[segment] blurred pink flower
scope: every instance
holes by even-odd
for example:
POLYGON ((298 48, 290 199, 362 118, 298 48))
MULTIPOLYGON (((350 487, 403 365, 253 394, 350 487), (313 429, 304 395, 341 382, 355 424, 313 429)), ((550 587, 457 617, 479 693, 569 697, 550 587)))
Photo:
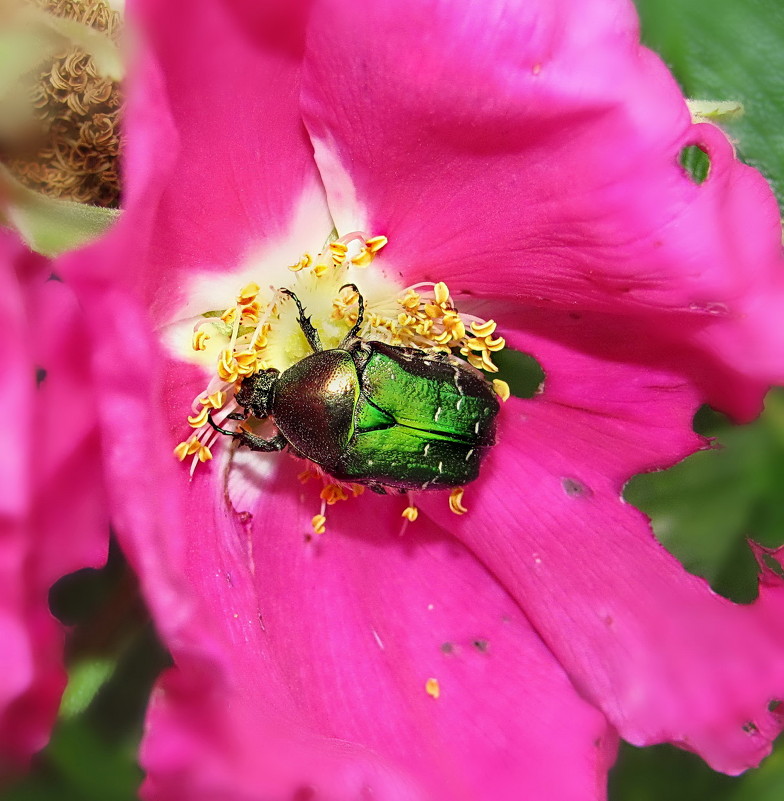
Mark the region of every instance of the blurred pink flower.
POLYGON ((783 721, 770 703, 784 696, 784 589, 769 570, 756 603, 742 608, 719 597, 657 544, 644 516, 621 500, 622 485, 635 474, 668 466, 703 446, 690 421, 704 401, 743 420, 756 414, 766 385, 784 379, 784 334, 778 322, 784 294, 778 210, 764 179, 735 159, 731 145, 716 127, 692 124, 681 94, 658 58, 640 46, 633 6, 621 0, 490 0, 486 3, 318 0, 288 28, 270 27, 265 8, 241 0, 128 4, 151 49, 138 63, 127 115, 126 200, 133 211, 89 258, 69 262, 91 324, 115 525, 177 666, 164 676, 152 700, 142 756, 146 799, 601 799, 618 734, 636 744, 672 741, 700 754, 716 769, 737 773, 765 756, 783 721), (535 355, 546 371, 545 389, 532 400, 511 399, 501 410, 499 440, 469 496, 469 514, 452 517, 440 493, 419 495, 420 518, 399 538, 401 501, 368 495, 334 507, 325 536, 307 537, 317 495, 298 483, 291 458, 218 448, 192 479, 171 456, 191 402, 209 376, 173 345, 178 320, 225 306, 255 266, 258 284, 326 239, 333 223, 340 234, 360 230, 390 238, 373 267, 403 287, 446 279, 461 309, 493 316, 512 347, 535 355), (698 186, 677 163, 682 147, 697 144, 711 157, 710 177, 698 186))
POLYGON ((109 535, 108 516, 104 497, 94 393, 89 381, 89 341, 72 291, 60 281, 52 278, 52 262, 28 251, 11 231, 0 231, 0 300, 4 330, 0 360, 2 364, 3 451, 0 466, 0 628, 3 670, 0 679, 0 775, 22 768, 32 754, 46 745, 66 679, 62 663, 63 628, 48 609, 49 588, 57 579, 80 568, 100 565, 105 561, 109 535))

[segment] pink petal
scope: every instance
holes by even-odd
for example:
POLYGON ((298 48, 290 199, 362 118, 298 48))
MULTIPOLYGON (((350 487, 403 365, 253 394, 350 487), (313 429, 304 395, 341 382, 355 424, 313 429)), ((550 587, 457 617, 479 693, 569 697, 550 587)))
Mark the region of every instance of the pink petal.
MULTIPOLYGON (((125 126, 131 152, 126 162, 126 185, 133 194, 140 185, 154 193, 132 211, 137 225, 148 211, 156 211, 154 228, 149 233, 154 243, 140 273, 141 288, 160 322, 167 319, 183 303, 187 279, 196 274, 235 271, 260 247, 283 236, 298 205, 306 198, 319 212, 313 223, 321 244, 330 229, 310 144, 298 112, 299 66, 296 54, 285 48, 259 50, 224 4, 206 0, 159 3, 154 0, 136 0, 128 12, 144 30, 150 51, 139 57, 125 126)), ((296 249, 282 256, 296 262, 303 251, 296 249)))
POLYGON ((7 431, 0 471, 3 488, 0 548, 0 626, 4 651, 4 667, 0 691, 0 750, 3 760, 18 769, 47 742, 65 680, 62 664, 63 629, 49 611, 48 595, 51 585, 62 576, 83 567, 100 565, 105 559, 109 528, 102 487, 101 463, 83 322, 70 289, 59 281, 47 280, 53 266, 46 260, 29 252, 9 234, 1 236, 2 262, 0 295, 5 326, 2 393, 7 431), (45 369, 37 388, 36 372, 45 369))
MULTIPOLYGON (((735 774, 761 760, 784 721, 767 706, 784 695, 784 589, 771 572, 756 605, 741 607, 715 595, 704 581, 690 575, 655 540, 644 516, 621 500, 622 485, 635 473, 668 465, 701 446, 689 425, 701 394, 667 363, 644 368, 629 359, 634 351, 645 361, 647 348, 631 335, 609 344, 603 357, 578 352, 574 342, 564 346, 526 335, 516 339, 549 366, 543 395, 529 401, 511 400, 502 411, 499 444, 488 459, 482 480, 470 488, 465 501, 471 512, 451 522, 438 498, 420 498, 423 507, 467 545, 518 601, 535 628, 583 694, 604 711, 623 737, 636 745, 670 741, 701 754, 715 769, 735 774)), ((590 327, 571 321, 573 337, 590 344, 590 327)))
POLYGON ((364 4, 361 14, 341 0, 316 2, 304 73, 303 109, 338 229, 363 228, 390 237, 383 259, 408 282, 446 280, 455 293, 514 299, 520 305, 602 311, 646 320, 650 337, 696 342, 714 357, 769 382, 783 380, 784 330, 778 321, 784 295, 779 216, 774 197, 760 175, 737 162, 724 135, 711 125, 692 125, 680 91, 658 58, 640 46, 633 4, 616 0, 493 0, 479 4, 376 0, 364 4), (713 164, 707 182, 697 186, 677 163, 682 147, 696 143, 709 153, 713 164), (349 57, 338 58, 322 43, 325 30, 339 31, 349 57))

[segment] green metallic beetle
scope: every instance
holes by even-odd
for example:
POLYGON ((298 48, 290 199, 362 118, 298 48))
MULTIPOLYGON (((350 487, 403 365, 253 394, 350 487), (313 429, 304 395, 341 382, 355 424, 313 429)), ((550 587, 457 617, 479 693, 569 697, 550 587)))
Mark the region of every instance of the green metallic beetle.
POLYGON ((364 301, 355 284, 348 284, 359 296, 358 319, 338 348, 323 350, 318 334, 295 294, 287 289, 280 289, 297 304, 299 324, 314 353, 282 372, 271 368, 245 377, 235 398, 244 411, 229 415, 229 419, 272 418, 279 432, 268 440, 245 430, 230 431, 209 420, 214 429, 238 440, 239 444, 257 451, 279 451, 288 446, 299 456, 316 463, 334 479, 366 485, 378 492, 454 488, 476 479, 485 452, 495 443, 495 419, 500 408, 496 394, 480 372, 447 354, 437 354, 357 338, 364 317, 364 301))

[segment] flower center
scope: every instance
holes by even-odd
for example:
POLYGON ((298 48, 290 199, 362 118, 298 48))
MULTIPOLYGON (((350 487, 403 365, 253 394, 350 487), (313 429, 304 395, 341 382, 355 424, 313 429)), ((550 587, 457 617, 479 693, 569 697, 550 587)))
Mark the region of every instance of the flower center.
MULTIPOLYGON (((119 82, 99 71, 94 55, 71 41, 62 33, 70 31, 69 24, 77 22, 81 29, 99 33, 111 47, 119 38, 121 26, 120 15, 101 0, 29 0, 27 22, 42 32, 50 50, 42 50, 42 61, 25 75, 13 92, 3 99, 2 113, 16 122, 12 131, 4 130, 0 148, 0 159, 13 176, 25 186, 50 197, 107 207, 118 207, 120 193, 118 169, 120 92, 119 82)), ((85 41, 99 39, 93 32, 85 41)))
MULTIPOLYGON (((505 346, 504 338, 495 336, 496 324, 458 311, 445 283, 422 282, 402 290, 377 271, 367 269, 387 243, 387 238, 354 232, 331 242, 315 257, 305 253, 290 269, 289 286, 263 291, 257 283, 249 283, 238 292, 234 305, 205 312, 193 327, 191 350, 207 357, 214 366, 212 379, 194 401, 188 421, 194 432, 173 451, 181 461, 191 456, 191 475, 199 463, 212 459, 212 448, 227 430, 235 435, 255 425, 247 410, 264 406, 261 400, 249 402, 254 392, 243 388, 246 379, 269 372, 276 377, 315 352, 302 317, 308 318, 325 352, 345 345, 349 334, 364 342, 371 341, 422 351, 422 362, 444 360, 455 351, 474 368, 491 373, 498 372, 491 356, 505 346), (236 419, 243 419, 240 429, 225 429, 236 419)), ((315 462, 299 475, 303 482, 319 477, 323 482, 321 511, 311 521, 315 533, 325 531, 325 507, 362 493, 363 485, 336 480, 315 462)), ((462 505, 463 490, 460 486, 450 494, 450 508, 458 515, 468 510, 462 505)), ((416 519, 417 510, 410 492, 403 512, 404 526, 416 519)), ((506 382, 495 379, 492 388, 505 401, 510 394, 506 382)), ((462 372, 453 367, 458 394, 462 372)), ((331 380, 337 388, 343 381, 338 373, 331 380)), ((474 453, 467 449, 466 461, 474 453)), ((330 393, 331 383, 322 388, 330 393)), ((463 401, 457 400, 458 411, 463 401)))

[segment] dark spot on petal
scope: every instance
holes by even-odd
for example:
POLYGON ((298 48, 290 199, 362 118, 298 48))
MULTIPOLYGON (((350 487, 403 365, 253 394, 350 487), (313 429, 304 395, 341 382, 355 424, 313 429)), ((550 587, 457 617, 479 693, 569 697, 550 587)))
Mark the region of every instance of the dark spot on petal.
POLYGON ((441 651, 446 654, 450 654, 454 652, 454 645, 450 642, 444 642, 440 647, 441 651))
POLYGON ((47 370, 39 366, 36 370, 36 383, 39 388, 47 376, 47 370))
POLYGON ((782 706, 782 700, 774 699, 769 702, 768 707, 769 712, 780 712, 779 708, 782 706))
POLYGON ((479 651, 483 653, 487 653, 489 646, 489 642, 485 639, 476 639, 472 641, 472 645, 479 651))
POLYGON ((753 721, 749 721, 742 726, 743 731, 749 734, 753 734, 758 732, 758 728, 753 721))
POLYGON ((578 320, 582 319, 582 314, 577 312, 569 312, 569 317, 574 320, 578 320))
POLYGON ((603 618, 603 621, 607 627, 612 627, 614 623, 614 619, 611 615, 607 615, 603 618))
POLYGON ((311 786, 304 786, 295 790, 291 798, 291 801, 313 801, 316 797, 316 790, 311 786))
POLYGON ((230 587, 234 587, 233 582, 232 576, 230 572, 225 572, 225 576, 227 583, 230 587))
POLYGON ((55 272, 51 273, 47 280, 50 281, 63 282, 59 275, 58 276, 55 272))
POLYGON ((304 536, 304 541, 307 545, 308 544, 313 541, 313 536, 309 533, 305 533, 304 536))
POLYGON ((250 522, 253 517, 252 513, 246 511, 242 511, 236 514, 240 523, 246 524, 250 522))
POLYGON ((592 490, 583 483, 573 478, 566 477, 562 479, 562 485, 564 490, 569 497, 589 497, 593 495, 592 490))

